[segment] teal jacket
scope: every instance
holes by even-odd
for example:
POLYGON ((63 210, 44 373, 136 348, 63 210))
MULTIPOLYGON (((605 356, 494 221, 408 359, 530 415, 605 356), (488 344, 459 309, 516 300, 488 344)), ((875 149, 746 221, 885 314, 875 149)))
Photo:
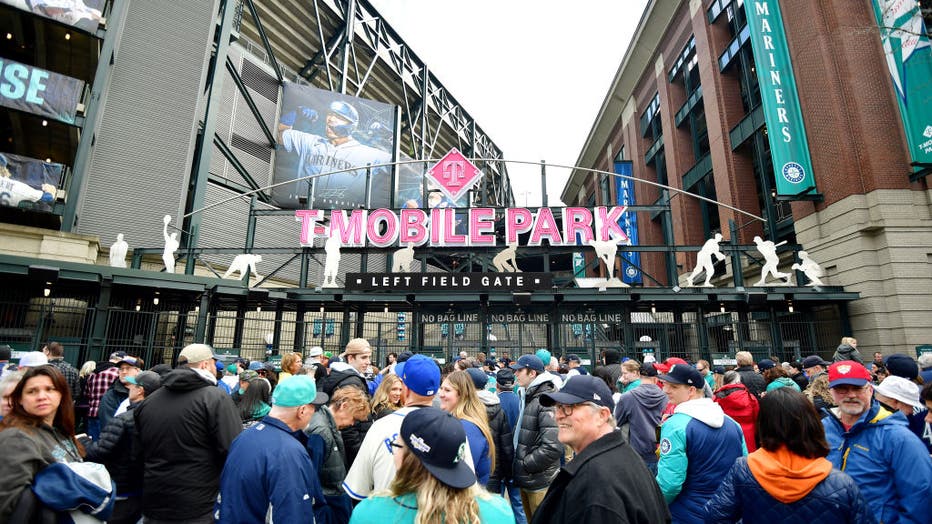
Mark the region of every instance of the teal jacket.
MULTIPOLYGON (((417 500, 415 494, 408 493, 397 497, 387 496, 371 496, 359 503, 353 511, 349 524, 359 524, 377 522, 384 524, 414 524, 417 513, 417 500)), ((513 524, 515 520, 510 504, 500 496, 486 493, 487 497, 477 497, 480 521, 485 524, 513 524)))
POLYGON ((869 410, 846 432, 837 414, 838 407, 824 412, 823 423, 830 451, 826 458, 837 468, 851 476, 858 485, 863 496, 879 521, 885 524, 927 523, 932 515, 932 461, 923 444, 908 428, 905 416, 898 412, 892 413, 873 401, 869 410))
POLYGON ((704 518, 704 504, 716 492, 722 480, 739 457, 747 455, 747 450, 741 426, 736 421, 725 415, 720 406, 707 397, 682 403, 675 408, 674 414, 665 421, 661 427, 660 456, 656 480, 668 504, 674 522, 702 522, 704 518))

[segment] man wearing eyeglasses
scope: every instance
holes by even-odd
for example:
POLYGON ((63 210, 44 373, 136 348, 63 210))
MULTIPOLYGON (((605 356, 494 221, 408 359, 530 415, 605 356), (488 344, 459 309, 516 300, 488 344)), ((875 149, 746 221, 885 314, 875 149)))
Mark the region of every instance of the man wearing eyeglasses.
POLYGON ((878 521, 887 524, 928 522, 932 512, 932 462, 922 442, 908 429, 907 420, 901 413, 891 413, 874 400, 870 374, 864 366, 854 361, 840 361, 828 366, 828 377, 831 396, 837 406, 829 410, 822 420, 830 450, 827 458, 833 465, 853 478, 878 521))
POLYGON ((651 523, 670 522, 671 518, 662 494, 652 475, 618 430, 613 414, 614 404, 611 391, 603 380, 589 375, 580 375, 567 382, 561 391, 541 394, 541 406, 554 407, 559 441, 571 447, 577 456, 559 471, 534 515, 532 524, 574 522, 623 523, 651 523))

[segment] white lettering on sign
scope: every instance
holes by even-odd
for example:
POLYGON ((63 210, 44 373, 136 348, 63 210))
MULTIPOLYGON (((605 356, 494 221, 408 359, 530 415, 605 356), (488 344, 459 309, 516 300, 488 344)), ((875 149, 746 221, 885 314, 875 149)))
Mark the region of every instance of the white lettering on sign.
POLYGON ((622 313, 561 313, 561 322, 586 323, 622 323, 626 321, 626 316, 622 313))

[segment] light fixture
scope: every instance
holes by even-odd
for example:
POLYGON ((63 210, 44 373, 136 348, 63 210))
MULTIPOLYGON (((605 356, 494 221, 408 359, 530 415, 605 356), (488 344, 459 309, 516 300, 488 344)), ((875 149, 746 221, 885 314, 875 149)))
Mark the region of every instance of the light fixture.
POLYGON ((788 302, 788 311, 789 313, 793 313, 794 311, 794 307, 791 299, 788 302))
POLYGON ((385 313, 389 313, 389 307, 386 305, 384 308, 383 312, 385 313))
POLYGON ((200 311, 199 305, 197 306, 195 306, 194 311, 195 314, 199 314, 199 309, 200 311))
POLYGON ((139 312, 141 309, 141 299, 138 299, 135 306, 135 311, 139 312))
POLYGON ((261 305, 257 305, 256 310, 257 313, 261 313, 262 312, 262 308, 261 305))
POLYGON ((51 163, 51 158, 49 157, 48 156, 45 160, 46 163, 51 163))
POLYGON ((725 314, 726 310, 724 303, 721 303, 720 306, 720 312, 725 314))
POLYGON ((45 287, 43 291, 44 297, 49 297, 51 292, 51 290, 49 287, 45 287))
POLYGON ((651 314, 656 314, 656 307, 654 303, 652 303, 651 306, 651 314))
POLYGON ((153 303, 154 305, 158 305, 159 303, 159 292, 155 292, 153 299, 153 303))
POLYGON ((65 35, 65 40, 69 40, 71 39, 71 35, 70 32, 66 32, 65 35))
POLYGON ((45 127, 48 125, 48 121, 44 119, 42 121, 42 126, 45 127))
POLYGON ((7 40, 11 40, 13 37, 13 35, 12 34, 8 32, 6 35, 7 40))
POLYGON ((320 313, 324 313, 325 311, 325 307, 323 306, 321 306, 319 310, 320 313))

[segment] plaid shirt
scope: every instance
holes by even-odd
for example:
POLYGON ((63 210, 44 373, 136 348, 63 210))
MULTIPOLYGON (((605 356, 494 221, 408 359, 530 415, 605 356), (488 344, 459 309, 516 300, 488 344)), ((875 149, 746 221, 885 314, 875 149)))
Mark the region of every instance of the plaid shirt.
POLYGON ((86 394, 89 404, 88 418, 97 418, 100 401, 112 384, 118 377, 119 371, 118 367, 114 366, 106 369, 98 373, 94 373, 89 376, 86 386, 86 394))
POLYGON ((53 359, 49 359, 49 364, 57 368, 63 375, 71 391, 73 402, 77 402, 80 393, 79 374, 76 369, 62 358, 57 358, 53 359))

